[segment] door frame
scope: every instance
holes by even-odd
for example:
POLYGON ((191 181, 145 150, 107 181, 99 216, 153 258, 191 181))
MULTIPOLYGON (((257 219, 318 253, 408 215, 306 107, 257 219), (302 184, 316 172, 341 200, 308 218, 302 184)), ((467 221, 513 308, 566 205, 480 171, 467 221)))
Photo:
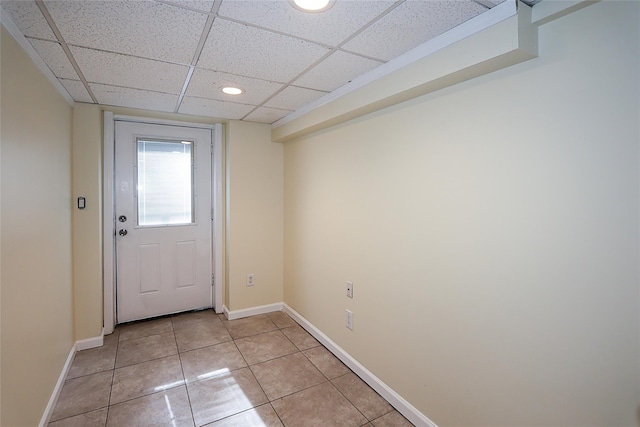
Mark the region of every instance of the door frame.
POLYGON ((109 334, 114 331, 116 319, 116 291, 115 198, 114 188, 115 174, 115 121, 180 126, 212 130, 212 212, 213 216, 212 237, 212 264, 214 288, 213 300, 215 313, 223 313, 223 286, 224 282, 223 245, 224 240, 223 177, 223 127, 221 123, 213 124, 204 124, 121 115, 114 115, 113 112, 104 111, 103 166, 103 293, 104 314, 103 335, 109 334))

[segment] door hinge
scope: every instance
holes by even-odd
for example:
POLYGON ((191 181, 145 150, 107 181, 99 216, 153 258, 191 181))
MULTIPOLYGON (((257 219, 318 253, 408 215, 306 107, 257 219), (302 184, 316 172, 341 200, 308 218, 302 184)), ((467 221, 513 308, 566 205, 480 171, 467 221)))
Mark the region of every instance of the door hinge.
POLYGON ((211 278, 211 285, 214 286, 215 284, 215 275, 212 275, 211 278))

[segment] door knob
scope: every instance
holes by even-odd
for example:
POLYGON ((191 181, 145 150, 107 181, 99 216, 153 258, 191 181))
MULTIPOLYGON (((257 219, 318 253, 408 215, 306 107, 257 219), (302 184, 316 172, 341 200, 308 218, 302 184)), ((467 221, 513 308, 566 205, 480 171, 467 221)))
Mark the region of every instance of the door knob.
POLYGON ((126 236, 128 232, 127 231, 126 229, 120 229, 118 233, 121 236, 126 236))

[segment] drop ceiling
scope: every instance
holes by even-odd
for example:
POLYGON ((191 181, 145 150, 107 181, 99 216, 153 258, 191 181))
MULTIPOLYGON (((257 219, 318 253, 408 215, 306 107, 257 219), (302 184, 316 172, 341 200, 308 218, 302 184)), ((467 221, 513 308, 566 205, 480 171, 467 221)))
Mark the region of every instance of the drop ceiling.
POLYGON ((487 11, 505 0, 337 0, 328 11, 321 13, 305 13, 293 7, 288 0, 171 0, 95 1, 91 0, 1 1, 2 22, 20 32, 74 101, 255 122, 272 123, 418 46, 487 11), (221 90, 225 85, 243 88, 243 94, 235 96, 226 95, 221 90))

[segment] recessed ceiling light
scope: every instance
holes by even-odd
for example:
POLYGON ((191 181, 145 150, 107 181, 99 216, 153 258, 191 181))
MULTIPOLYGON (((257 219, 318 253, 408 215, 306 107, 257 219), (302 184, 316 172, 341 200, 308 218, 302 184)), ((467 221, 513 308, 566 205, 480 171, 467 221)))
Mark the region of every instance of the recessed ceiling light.
POLYGON ((222 87, 222 92, 229 95, 238 95, 243 93, 243 90, 239 88, 233 87, 224 87, 223 89, 222 87))
POLYGON ((310 12, 314 13, 323 12, 331 8, 336 0, 289 0, 294 7, 305 12, 310 12))

